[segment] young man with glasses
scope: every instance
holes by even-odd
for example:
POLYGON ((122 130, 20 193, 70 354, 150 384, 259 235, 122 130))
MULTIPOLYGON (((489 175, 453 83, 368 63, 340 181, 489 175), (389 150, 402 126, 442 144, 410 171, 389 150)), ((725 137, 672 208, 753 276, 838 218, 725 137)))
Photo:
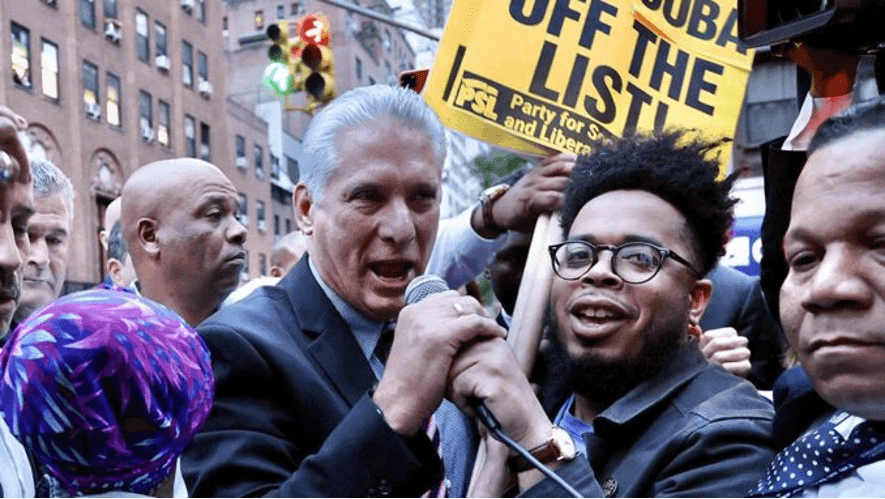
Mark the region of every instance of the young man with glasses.
MULTIPOLYGON (((697 142, 676 131, 654 137, 625 139, 600 147, 593 155, 579 159, 573 173, 562 213, 563 242, 549 247, 555 275, 551 291, 549 310, 552 350, 549 364, 555 370, 546 382, 559 384, 562 398, 554 402, 553 426, 505 359, 510 359, 491 340, 466 351, 451 368, 453 397, 480 396, 510 434, 523 443, 538 442, 532 452, 587 496, 659 497, 664 496, 741 497, 763 472, 771 457, 771 406, 749 383, 706 361, 693 337, 712 290, 710 282, 702 279, 721 255, 732 218, 731 179, 716 183, 717 163, 710 153, 714 145, 697 142), (564 430, 576 444, 579 455, 570 460, 554 437, 564 430)), ((481 471, 486 495, 499 493, 508 473, 514 473, 524 494, 536 498, 564 493, 553 482, 528 468, 489 438, 489 456, 481 471)))

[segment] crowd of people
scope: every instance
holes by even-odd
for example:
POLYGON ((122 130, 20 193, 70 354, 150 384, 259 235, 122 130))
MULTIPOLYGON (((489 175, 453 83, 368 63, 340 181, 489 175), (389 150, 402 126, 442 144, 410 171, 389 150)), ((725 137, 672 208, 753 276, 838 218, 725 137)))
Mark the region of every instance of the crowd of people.
MULTIPOLYGON (((62 296, 75 193, 64 173, 49 162, 28 158, 24 117, 0 107, 0 496, 314 497, 399 496, 557 496, 570 491, 593 497, 709 496, 880 496, 885 493, 885 336, 885 196, 885 99, 856 106, 810 130, 801 127, 781 148, 803 156, 782 174, 775 159, 767 165, 764 285, 718 263, 733 224, 732 176, 720 181, 714 143, 676 130, 611 140, 584 157, 557 153, 484 192, 480 202, 452 219, 439 220, 441 179, 446 146, 443 126, 417 93, 377 84, 340 95, 314 117, 303 137, 302 177, 292 196, 298 231, 281 239, 272 252, 270 276, 237 289, 245 259, 246 230, 237 219, 237 190, 220 168, 188 157, 138 167, 106 212, 101 240, 107 251, 107 281, 93 289, 62 296), (552 275, 538 363, 527 377, 506 340, 538 215, 559 211, 560 236, 544 255, 552 275), (546 476, 476 422, 479 399, 504 433, 559 476, 571 489, 546 476), (455 291, 486 270, 502 310, 494 317, 475 297, 455 291), (439 275, 449 289, 406 304, 406 286, 423 274, 439 275), (800 364, 785 372, 787 347, 800 364)), ((812 97, 832 97, 822 85, 812 97)))

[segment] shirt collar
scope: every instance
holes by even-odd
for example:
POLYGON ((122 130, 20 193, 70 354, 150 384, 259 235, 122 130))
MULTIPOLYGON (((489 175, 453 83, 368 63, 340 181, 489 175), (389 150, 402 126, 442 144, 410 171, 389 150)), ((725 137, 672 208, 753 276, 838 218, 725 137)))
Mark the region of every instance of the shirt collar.
POLYGON ((322 290, 349 327, 366 359, 372 364, 372 359, 377 342, 384 324, 370 319, 347 303, 333 290, 324 281, 313 263, 312 259, 308 259, 308 266, 316 281, 322 290))

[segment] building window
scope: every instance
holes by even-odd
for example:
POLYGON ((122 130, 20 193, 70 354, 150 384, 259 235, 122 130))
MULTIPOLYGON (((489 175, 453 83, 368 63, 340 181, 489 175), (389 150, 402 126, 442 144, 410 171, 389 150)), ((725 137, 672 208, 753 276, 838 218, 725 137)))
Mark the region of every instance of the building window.
POLYGON ((278 5, 276 9, 276 16, 278 20, 281 20, 285 18, 285 9, 283 5, 278 5))
POLYGON ((245 251, 246 255, 245 261, 243 269, 241 273, 241 279, 246 280, 248 279, 249 267, 249 251, 247 250, 245 251))
POLYGON ((189 157, 196 157, 196 123, 194 118, 189 115, 185 115, 184 127, 186 142, 186 155, 189 157))
POLYGON ((139 118, 141 138, 150 143, 154 139, 152 107, 152 95, 144 91, 140 91, 139 96, 139 118))
POLYGON ((31 88, 32 86, 30 71, 30 43, 29 30, 15 23, 11 24, 12 45, 11 54, 13 82, 18 86, 25 88, 31 88))
POLYGON ((48 40, 42 39, 41 59, 42 91, 45 96, 55 100, 59 100, 59 77, 58 46, 48 40))
POLYGON ((257 228, 262 231, 266 230, 265 205, 264 201, 260 200, 256 200, 256 218, 257 228))
POLYGON ((199 22, 205 23, 206 19, 206 0, 196 0, 196 17, 199 22))
POLYGON ((291 225, 291 219, 286 219, 285 222, 285 226, 286 234, 292 232, 291 225))
POLYGON ((267 259, 265 254, 261 253, 259 255, 259 272, 261 276, 266 276, 267 274, 267 259))
POLYGON ((170 107, 168 103, 162 100, 158 100, 158 122, 157 137, 158 143, 167 148, 170 146, 170 107))
POLYGON ((100 109, 98 95, 99 82, 98 79, 98 67, 87 61, 83 61, 83 87, 84 89, 83 98, 87 115, 97 120, 100 118, 100 109))
POLYGON ((279 180, 280 176, 280 166, 278 157, 272 153, 269 153, 271 170, 270 174, 272 179, 279 180))
POLYGON ((229 29, 229 23, 228 18, 227 16, 223 16, 223 31, 227 32, 229 29))
POLYGON ((369 75, 368 80, 369 85, 375 85, 376 83, 375 79, 371 76, 370 77, 369 75))
POLYGON ((211 161, 210 146, 210 127, 208 124, 201 122, 200 125, 200 158, 203 160, 208 162, 211 161))
POLYGON ((292 2, 290 8, 290 15, 295 16, 299 15, 301 11, 301 2, 292 2))
POLYGON ((136 27, 136 41, 137 55, 138 59, 144 62, 149 62, 149 30, 148 17, 144 12, 137 10, 135 15, 136 27))
POLYGON ((291 182, 294 183, 298 183, 300 176, 299 164, 298 161, 290 157, 286 156, 287 168, 287 173, 291 182))
POLYGON ((118 0, 104 0, 104 17, 107 19, 117 19, 118 16, 117 12, 118 0))
POLYGON ((245 137, 240 135, 236 135, 235 140, 236 158, 246 158, 246 142, 245 137))
POLYGON ((121 118, 121 110, 120 106, 121 98, 121 83, 119 77, 112 73, 106 73, 106 91, 107 99, 106 110, 108 123, 113 126, 120 127, 122 123, 121 118))
POLYGON ((255 31, 262 31, 264 28, 264 15, 262 10, 255 11, 254 19, 255 31))
POLYGON ((95 22, 95 15, 94 0, 80 0, 79 4, 80 6, 80 19, 83 26, 94 31, 96 25, 95 22))
POLYGON ((161 22, 156 22, 155 26, 156 38, 156 57, 167 56, 167 33, 166 28, 161 22))
POLYGON ((238 193, 238 207, 237 218, 240 223, 245 226, 248 226, 249 222, 248 213, 248 207, 247 196, 243 193, 238 193))
POLYGON ((207 81, 209 80, 208 71, 208 59, 206 54, 198 50, 198 73, 200 82, 207 81))
POLYGON ((280 236, 281 227, 279 215, 274 214, 274 235, 276 236, 280 236))
POLYGON ((262 179, 264 175, 263 166, 263 150, 260 146, 256 145, 253 150, 255 171, 255 175, 257 179, 262 179))
POLYGON ((362 80, 363 75, 362 66, 362 62, 360 58, 356 56, 355 65, 355 69, 357 81, 361 82, 362 80))
POLYGON ((188 42, 183 40, 182 51, 183 73, 183 84, 189 88, 193 88, 193 46, 188 42))

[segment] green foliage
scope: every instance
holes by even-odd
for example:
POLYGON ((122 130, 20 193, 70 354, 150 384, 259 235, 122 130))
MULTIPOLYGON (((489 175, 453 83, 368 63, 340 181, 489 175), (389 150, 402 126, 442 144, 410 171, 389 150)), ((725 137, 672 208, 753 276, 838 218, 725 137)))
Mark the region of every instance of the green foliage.
POLYGON ((485 189, 497 184, 505 177, 511 174, 525 164, 529 162, 528 160, 512 153, 496 153, 489 156, 478 157, 474 159, 474 166, 477 173, 482 176, 482 187, 485 189))

